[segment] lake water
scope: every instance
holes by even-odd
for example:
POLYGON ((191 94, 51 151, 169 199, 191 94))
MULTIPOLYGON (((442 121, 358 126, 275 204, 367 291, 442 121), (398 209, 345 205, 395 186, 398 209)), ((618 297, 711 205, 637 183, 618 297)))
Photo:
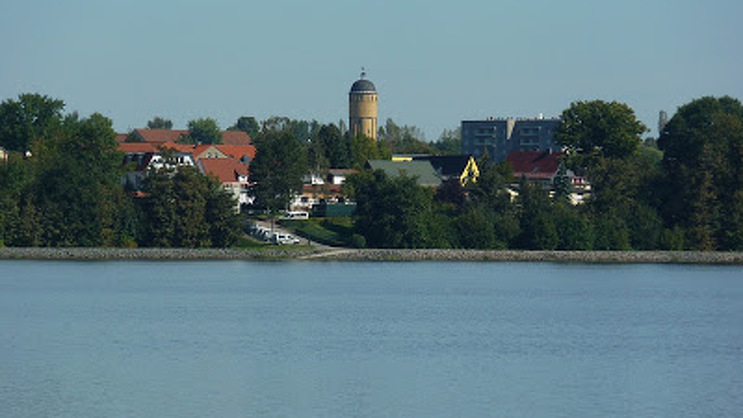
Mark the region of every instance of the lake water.
POLYGON ((0 417, 360 416, 525 417, 658 417, 741 416, 743 412, 743 268, 732 266, 605 265, 522 263, 126 262, 72 262, 0 261, 0 417))

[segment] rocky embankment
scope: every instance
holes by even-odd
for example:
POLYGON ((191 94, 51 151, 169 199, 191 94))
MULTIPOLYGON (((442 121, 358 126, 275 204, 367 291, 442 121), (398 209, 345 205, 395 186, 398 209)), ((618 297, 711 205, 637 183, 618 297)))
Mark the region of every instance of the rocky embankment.
POLYGON ((675 263, 698 264, 743 264, 743 252, 649 252, 613 251, 500 251, 466 250, 410 249, 350 249, 318 247, 312 249, 289 247, 276 247, 256 250, 221 249, 95 248, 0 248, 0 259, 71 260, 293 260, 336 261, 435 261, 540 262, 617 263, 675 263))

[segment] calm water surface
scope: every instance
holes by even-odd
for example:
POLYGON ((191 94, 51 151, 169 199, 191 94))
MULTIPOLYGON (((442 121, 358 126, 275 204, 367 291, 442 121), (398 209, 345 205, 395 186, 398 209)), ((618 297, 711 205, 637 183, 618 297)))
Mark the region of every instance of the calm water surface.
POLYGON ((370 416, 553 417, 643 416, 656 417, 741 416, 743 409, 743 268, 737 267, 515 263, 84 262, 1 261, 0 266, 0 417, 370 416))

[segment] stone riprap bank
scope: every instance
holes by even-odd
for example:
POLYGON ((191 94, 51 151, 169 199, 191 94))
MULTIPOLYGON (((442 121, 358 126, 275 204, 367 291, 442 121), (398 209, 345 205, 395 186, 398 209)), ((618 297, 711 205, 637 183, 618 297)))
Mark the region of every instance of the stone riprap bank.
POLYGON ((75 260, 270 260, 399 261, 433 261, 552 262, 607 263, 676 263, 699 264, 730 264, 743 265, 743 252, 649 252, 601 251, 506 251, 415 249, 346 249, 321 247, 313 249, 277 248, 254 250, 222 249, 108 248, 0 248, 0 259, 75 260))

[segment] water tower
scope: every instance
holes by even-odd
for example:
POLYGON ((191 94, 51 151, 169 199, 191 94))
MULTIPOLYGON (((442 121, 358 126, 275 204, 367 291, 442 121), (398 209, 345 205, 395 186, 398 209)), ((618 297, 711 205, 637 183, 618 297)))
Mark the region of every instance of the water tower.
POLYGON ((362 134, 373 139, 377 139, 378 121, 378 97, 376 89, 373 83, 366 79, 366 73, 362 70, 360 79, 354 82, 349 93, 349 129, 352 135, 362 134))

